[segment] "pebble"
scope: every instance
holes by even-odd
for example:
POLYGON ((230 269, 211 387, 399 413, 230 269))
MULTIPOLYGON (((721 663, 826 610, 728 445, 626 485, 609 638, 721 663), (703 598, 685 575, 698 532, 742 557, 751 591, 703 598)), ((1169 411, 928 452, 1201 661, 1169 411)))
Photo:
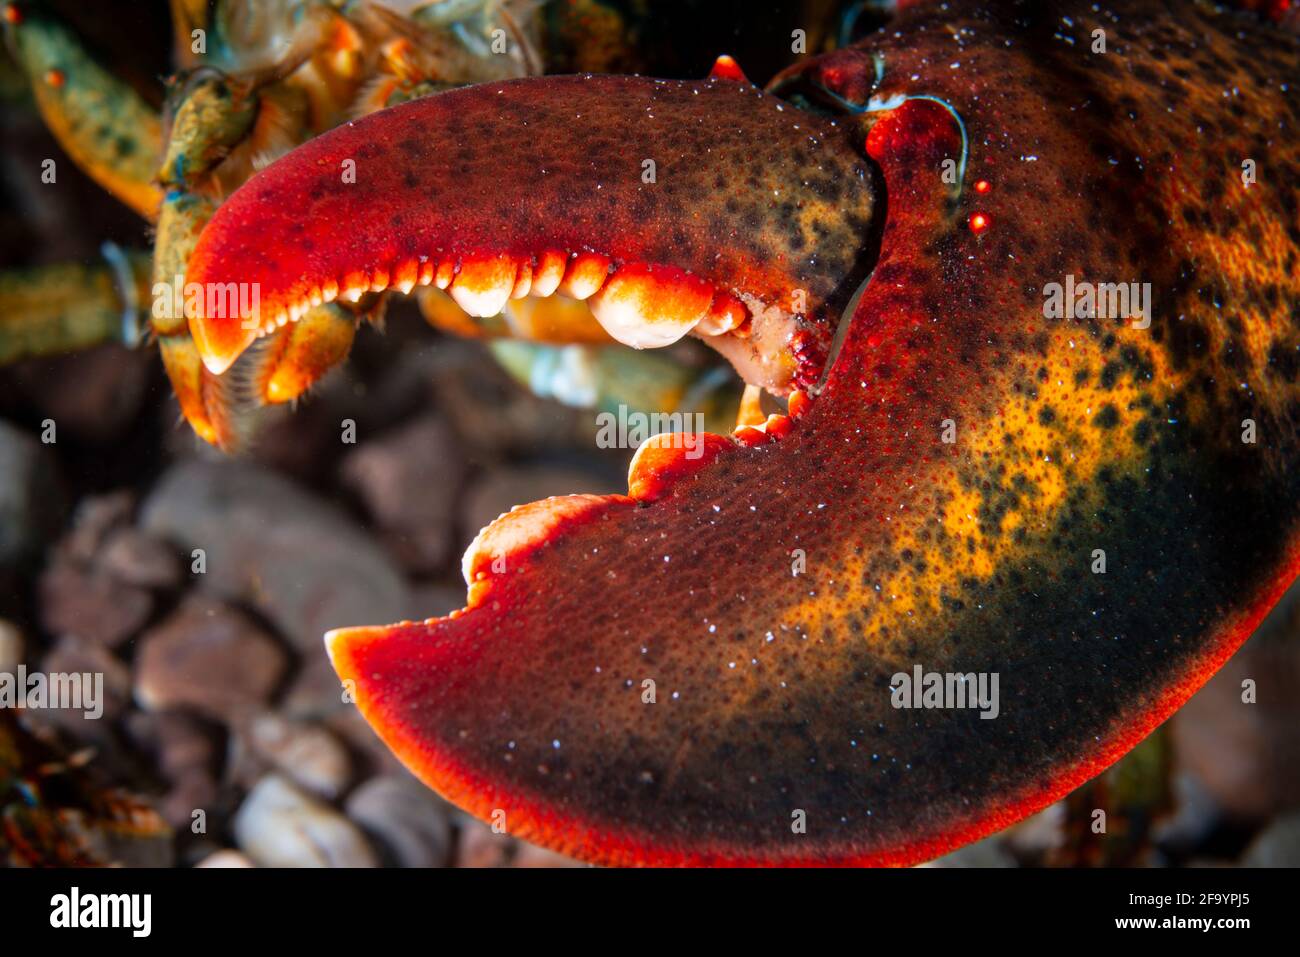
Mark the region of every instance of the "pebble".
POLYGON ((431 791, 409 776, 390 775, 370 779, 355 790, 344 806, 347 815, 367 832, 383 853, 386 862, 403 867, 442 867, 448 865, 451 855, 452 837, 448 806, 431 791))
POLYGON ((272 711, 257 716, 248 722, 245 738, 254 754, 283 773, 304 789, 327 799, 335 799, 346 790, 352 779, 352 765, 347 751, 335 736, 318 724, 289 720, 272 711))
POLYGON ((122 489, 115 491, 86 497, 78 503, 73 517, 72 528, 60 543, 60 548, 73 558, 84 564, 90 564, 96 560, 108 535, 115 530, 130 525, 135 506, 135 498, 130 490, 122 489))
POLYGON ((245 603, 263 613, 303 656, 321 656, 324 632, 337 627, 401 621, 410 598, 404 577, 382 548, 345 514, 284 478, 245 461, 190 461, 173 466, 159 481, 141 508, 141 527, 168 540, 186 557, 196 548, 203 549, 202 587, 228 600, 245 603))
POLYGON ((176 551, 165 542, 134 528, 123 528, 112 532, 104 543, 100 559, 100 566, 117 580, 128 585, 152 589, 169 589, 177 587, 182 582, 182 570, 176 551))
POLYGON ((162 623, 147 631, 141 638, 135 666, 135 700, 144 708, 156 711, 188 706, 203 714, 229 722, 266 704, 284 676, 289 663, 286 654, 277 643, 247 616, 213 599, 195 593, 162 623))
POLYGON ((40 577, 39 588, 41 623, 47 631, 57 634, 67 633, 110 647, 120 646, 138 632, 150 618, 155 606, 155 599, 148 590, 124 584, 105 573, 80 563, 66 555, 58 555, 40 577))
POLYGON ((235 849, 222 849, 214 852, 194 866, 204 868, 253 868, 257 865, 248 857, 235 849))
POLYGON ((268 867, 373 867, 379 864, 378 858, 360 830, 345 817, 327 804, 307 794, 278 773, 265 776, 250 792, 233 819, 233 832, 240 850, 258 865, 268 867))
POLYGON ((434 574, 444 566, 453 553, 455 501, 467 473, 454 436, 442 419, 429 414, 360 445, 344 459, 341 469, 342 483, 356 494, 381 531, 388 548, 408 571, 416 575, 434 574))
POLYGON ((128 666, 102 646, 71 635, 63 635, 41 660, 41 671, 47 674, 82 675, 82 708, 53 708, 42 712, 61 726, 83 737, 97 737, 104 727, 125 714, 131 695, 131 678, 128 666), (86 686, 85 675, 90 675, 90 685, 86 686))

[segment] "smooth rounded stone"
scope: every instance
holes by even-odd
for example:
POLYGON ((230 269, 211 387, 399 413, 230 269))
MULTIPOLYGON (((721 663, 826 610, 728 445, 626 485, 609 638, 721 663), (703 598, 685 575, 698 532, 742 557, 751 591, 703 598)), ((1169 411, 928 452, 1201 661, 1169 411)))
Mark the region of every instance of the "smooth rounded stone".
POLYGON ((202 868, 253 868, 257 865, 248 857, 235 849, 222 849, 214 852, 194 866, 202 868))
POLYGON ((233 830, 238 847, 261 867, 378 867, 378 858, 361 831, 344 816, 328 805, 298 788, 282 775, 270 773, 250 791, 234 817, 233 830))
POLYGON ((111 647, 117 647, 136 634, 150 618, 156 605, 150 591, 121 583, 103 572, 60 554, 40 577, 39 588, 41 623, 48 632, 70 634, 111 647))
POLYGON ((0 619, 0 673, 16 673, 17 666, 24 662, 24 639, 21 630, 8 620, 0 619))
POLYGON ((1274 821, 1254 839, 1240 861, 1241 865, 1247 867, 1290 868, 1300 867, 1300 813, 1293 812, 1274 821))
POLYGON ((169 589, 177 587, 182 582, 182 570, 176 551, 164 541, 134 528, 123 528, 110 533, 99 556, 100 567, 121 583, 151 589, 169 589))
POLYGON ((199 578, 204 589, 251 606, 267 617, 304 656, 321 656, 323 635, 332 628, 401 621, 409 602, 406 580, 381 547, 343 513, 282 477, 247 462, 190 460, 173 466, 159 481, 141 509, 141 527, 172 542, 192 568, 193 549, 202 549, 205 572, 199 578))
POLYGON ((431 791, 409 776, 393 775, 373 778, 358 787, 345 803, 345 813, 367 832, 387 862, 401 867, 444 867, 451 858, 452 836, 448 806, 431 791))
POLYGON ((417 575, 435 572, 446 564, 454 547, 454 520, 456 497, 465 479, 466 468, 453 433, 441 419, 430 414, 360 444, 344 458, 340 471, 343 485, 354 492, 382 531, 386 544, 404 568, 417 575))
POLYGON ((189 596, 173 614, 141 637, 135 665, 135 698, 142 708, 156 711, 186 707, 227 722, 265 705, 281 682, 289 663, 286 652, 248 617, 222 603, 198 594, 189 596))
POLYGON ((456 851, 456 866, 462 868, 481 868, 504 867, 509 865, 517 843, 508 833, 498 833, 486 824, 467 815, 461 815, 458 819, 459 834, 456 851))
POLYGON ((488 472, 474 482, 465 495, 462 507, 462 529, 467 543, 484 527, 515 506, 554 496, 581 493, 605 494, 610 493, 627 494, 626 482, 601 472, 549 466, 536 466, 524 468, 499 469, 488 472))
POLYGON ((0 566, 16 566, 36 555, 44 544, 54 537, 63 519, 66 504, 55 458, 50 448, 28 433, 0 420, 0 566))
POLYGON ((310 792, 328 799, 334 799, 346 790, 352 778, 352 764, 347 751, 335 736, 318 724, 289 720, 274 712, 266 712, 247 722, 245 738, 254 753, 310 792))

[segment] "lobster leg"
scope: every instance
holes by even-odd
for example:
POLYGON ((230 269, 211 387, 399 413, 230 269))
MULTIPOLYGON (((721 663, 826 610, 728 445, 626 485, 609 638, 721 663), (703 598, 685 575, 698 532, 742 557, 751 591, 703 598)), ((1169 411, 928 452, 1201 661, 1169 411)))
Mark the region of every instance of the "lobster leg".
POLYGON ((15 58, 29 78, 34 97, 47 126, 74 162, 102 187, 145 218, 154 219, 163 195, 153 180, 161 139, 160 116, 130 87, 95 62, 72 32, 49 16, 22 3, 12 2, 3 5, 4 28, 15 58))

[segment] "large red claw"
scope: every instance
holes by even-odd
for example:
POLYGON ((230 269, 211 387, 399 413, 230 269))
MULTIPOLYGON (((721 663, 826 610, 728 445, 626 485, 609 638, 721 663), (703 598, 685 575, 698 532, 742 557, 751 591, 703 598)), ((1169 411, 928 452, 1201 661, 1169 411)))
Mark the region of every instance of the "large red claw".
MULTIPOLYGON (((965 4, 909 7, 887 34, 807 65, 779 85, 792 100, 860 109, 873 120, 864 145, 882 175, 887 209, 877 260, 823 392, 734 442, 654 448, 635 467, 630 496, 560 498, 518 509, 485 530, 467 556, 468 608, 441 620, 332 632, 328 650, 368 721, 411 769, 452 800, 519 835, 592 861, 621 864, 916 863, 1036 811, 1117 759, 1185 700, 1243 640, 1300 569, 1297 328, 1289 266, 1299 255, 1294 177, 1245 189, 1219 138, 1194 133, 1211 119, 1236 142, 1259 145, 1261 170, 1300 167, 1300 142, 1275 135, 1289 108, 1275 79, 1300 64, 1296 43, 1196 4, 1163 21, 1159 51, 1148 53, 1138 6, 1120 1, 1095 14, 1087 3, 964 14, 965 4), (1135 283, 1132 311, 1059 309, 1062 289, 1081 283, 1135 283), (1182 81, 1211 69, 1231 78, 1250 110, 1225 112, 1219 91, 1182 81), (1122 63, 1103 69, 1080 50, 1100 25, 1122 63), (1047 41, 1067 24, 1079 43, 1047 41)), ((783 154, 813 167, 813 119, 787 109, 769 136, 751 135, 773 101, 735 85, 724 113, 692 112, 692 93, 638 111, 617 100, 619 81, 549 80, 477 90, 374 119, 364 139, 389 158, 410 151, 411 192, 340 190, 332 180, 341 153, 323 139, 281 174, 269 169, 202 251, 210 276, 253 275, 283 290, 298 282, 303 234, 334 269, 375 269, 371 239, 432 215, 409 197, 431 190, 464 215, 465 246, 522 256, 544 240, 710 276, 713 261, 759 277, 796 217, 766 198, 783 154), (700 133, 689 164, 744 208, 739 229, 710 192, 668 205, 613 175, 614 157, 638 165, 654 122, 700 133), (521 148, 546 172, 529 168, 536 203, 516 191, 521 148), (261 224, 261 244, 231 242, 238 223, 261 224), (421 178, 436 163, 442 186, 421 178)), ((833 262, 825 283, 838 288, 855 269, 839 242, 864 242, 852 230, 813 230, 804 257, 833 262)))

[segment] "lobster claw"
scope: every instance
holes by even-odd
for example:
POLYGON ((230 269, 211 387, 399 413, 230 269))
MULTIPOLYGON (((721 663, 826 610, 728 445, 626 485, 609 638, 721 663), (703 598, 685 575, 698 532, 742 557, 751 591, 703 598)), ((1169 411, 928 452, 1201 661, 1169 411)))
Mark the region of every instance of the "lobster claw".
MULTIPOLYGON (((586 300, 611 336, 643 348, 695 334, 728 356, 747 381, 790 395, 790 414, 730 437, 660 436, 632 461, 628 495, 570 495, 518 507, 484 529, 466 554, 467 607, 442 619, 332 631, 326 641, 333 664, 376 732, 419 777, 460 805, 516 835, 604 863, 913 863, 995 830, 1036 810, 1113 762, 1173 711, 1248 634, 1300 568, 1294 487, 1221 433, 1244 393, 1211 397, 1160 340, 1124 323, 1048 319, 1040 292, 1045 277, 1070 268, 1123 276, 1133 262, 1168 278, 1180 265, 1141 225, 1175 221, 1150 189, 1126 197, 1103 241, 1078 235, 1096 200, 1083 194, 1048 195, 1040 181, 1049 161, 1086 183, 1108 171, 1105 160, 1078 145, 1080 115, 1062 112, 1071 72, 1046 73, 992 33, 969 68, 912 90, 936 52, 901 28, 879 39, 893 67, 855 118, 837 121, 802 112, 732 77, 690 83, 578 76, 482 85, 413 102, 325 135, 261 172, 223 206, 198 241, 189 276, 204 282, 259 284, 262 315, 203 315, 190 320, 206 368, 217 375, 261 334, 294 320, 315 298, 436 284, 469 311, 488 316, 514 296, 562 294, 586 300), (954 194, 943 173, 955 156, 997 171, 995 191, 954 194), (1083 561, 1097 550, 1123 558, 1123 573, 1094 576, 1083 561), (1266 538, 1236 519, 1245 510, 1282 531, 1266 538), (841 313, 860 289, 837 355, 830 348, 841 313)), ((1179 240, 1204 252, 1220 239, 1189 229, 1179 240)), ((1000 31, 1030 29, 1007 13, 1000 31)), ((924 37, 950 37, 933 22, 924 37)))

